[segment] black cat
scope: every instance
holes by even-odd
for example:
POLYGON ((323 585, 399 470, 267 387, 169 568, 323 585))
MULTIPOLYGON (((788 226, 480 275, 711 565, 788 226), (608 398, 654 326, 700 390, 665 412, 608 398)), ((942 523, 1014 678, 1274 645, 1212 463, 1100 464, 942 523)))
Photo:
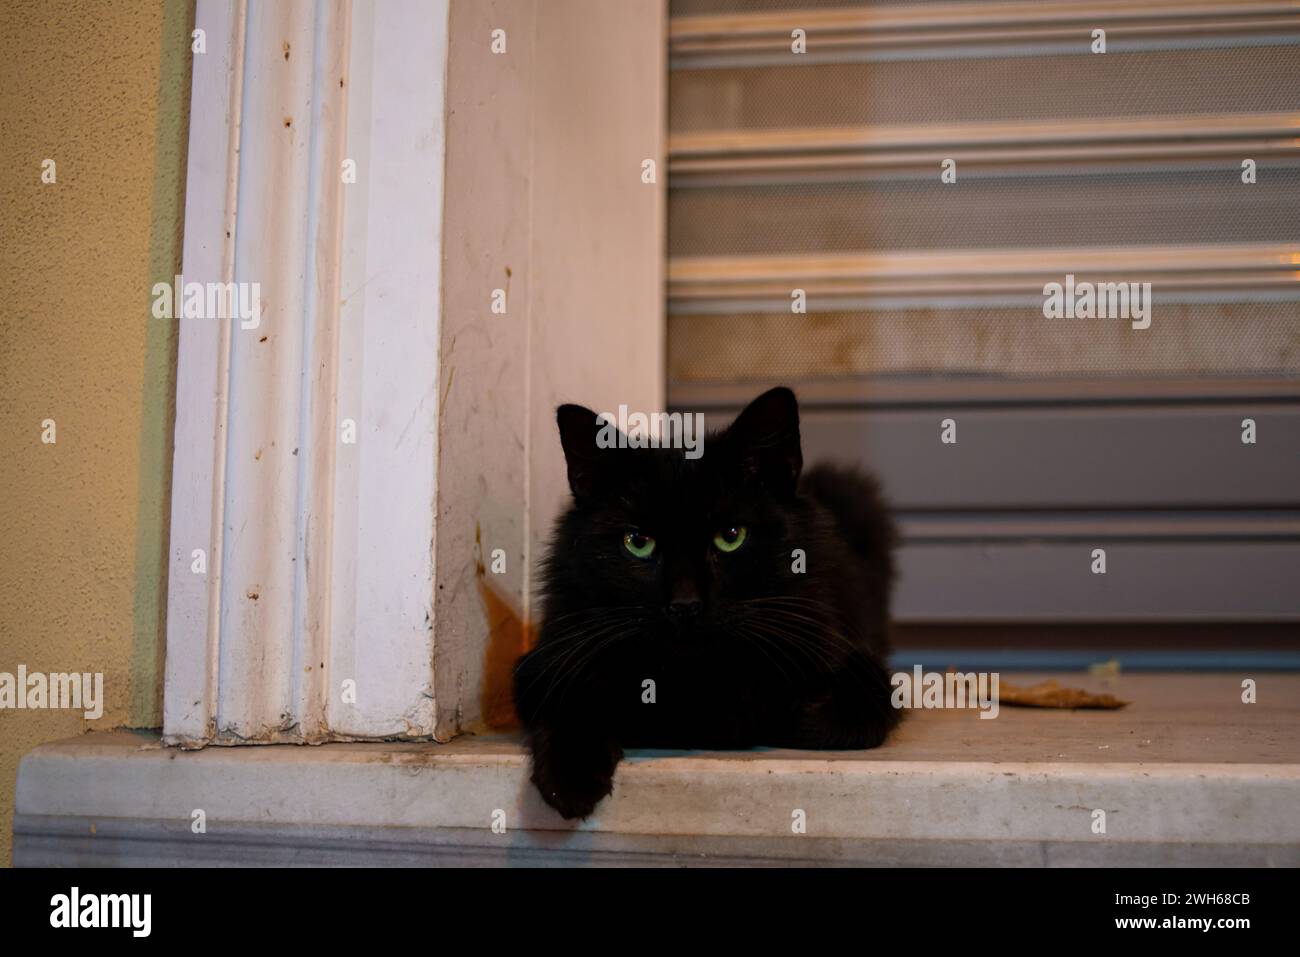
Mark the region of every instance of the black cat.
POLYGON ((791 390, 779 387, 761 395, 723 432, 707 437, 699 458, 668 448, 598 448, 601 423, 591 409, 565 404, 556 411, 574 504, 559 518, 542 571, 542 626, 537 646, 514 666, 514 698, 532 753, 532 778, 545 800, 567 818, 586 817, 611 790, 613 775, 625 747, 737 749, 763 745, 811 749, 857 749, 878 746, 897 720, 887 673, 889 596, 893 575, 894 528, 873 480, 854 470, 822 466, 803 474, 797 403, 791 390))

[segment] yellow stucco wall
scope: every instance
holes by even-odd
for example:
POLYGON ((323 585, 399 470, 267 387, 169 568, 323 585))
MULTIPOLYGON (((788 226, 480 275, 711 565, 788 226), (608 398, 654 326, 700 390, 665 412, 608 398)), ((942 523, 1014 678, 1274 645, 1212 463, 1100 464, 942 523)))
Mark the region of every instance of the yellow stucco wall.
MULTIPOLYGON (((0 6, 0 616, 0 671, 103 672, 106 707, 95 729, 160 725, 166 537, 174 403, 175 327, 150 316, 150 286, 179 270, 193 19, 193 0, 108 4, 95 0, 5 0, 0 6), (41 184, 42 160, 54 159, 57 183, 41 184), (56 420, 57 443, 40 441, 44 419, 56 420)), ((10 862, 15 773, 20 756, 35 745, 89 729, 80 712, 0 710, 0 863, 10 862)))

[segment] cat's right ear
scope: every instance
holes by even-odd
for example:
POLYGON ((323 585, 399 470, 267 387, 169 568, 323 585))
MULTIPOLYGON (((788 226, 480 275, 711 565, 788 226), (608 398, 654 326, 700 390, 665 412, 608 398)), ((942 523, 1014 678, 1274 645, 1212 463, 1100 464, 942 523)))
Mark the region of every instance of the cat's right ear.
POLYGON ((734 448, 744 474, 756 477, 779 498, 787 499, 795 494, 802 466, 798 404, 794 393, 788 388, 778 387, 769 390, 752 401, 726 430, 724 437, 734 448))
POLYGON ((565 403, 557 408, 556 417, 567 467, 568 482, 575 501, 581 501, 592 495, 596 488, 604 465, 609 457, 607 444, 604 448, 597 443, 602 431, 611 428, 591 410, 583 406, 565 403), (606 458, 600 458, 602 451, 606 458))

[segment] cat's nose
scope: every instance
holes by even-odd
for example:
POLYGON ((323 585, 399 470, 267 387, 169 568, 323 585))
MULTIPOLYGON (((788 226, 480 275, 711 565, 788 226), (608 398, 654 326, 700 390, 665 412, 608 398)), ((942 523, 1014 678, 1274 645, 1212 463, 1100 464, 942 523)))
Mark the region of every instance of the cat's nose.
POLYGON ((692 617, 699 614, 703 606, 703 602, 695 583, 687 577, 675 583, 671 594, 668 609, 669 614, 674 618, 681 619, 692 617))
POLYGON ((697 616, 703 608, 703 603, 698 597, 682 598, 682 599, 675 598, 670 602, 668 610, 671 617, 678 619, 684 619, 697 616))

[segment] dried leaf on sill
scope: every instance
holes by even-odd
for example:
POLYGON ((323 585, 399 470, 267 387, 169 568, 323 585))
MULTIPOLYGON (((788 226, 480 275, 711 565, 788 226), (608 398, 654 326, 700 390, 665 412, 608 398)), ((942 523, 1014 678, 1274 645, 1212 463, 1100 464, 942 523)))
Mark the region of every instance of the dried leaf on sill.
POLYGON ((1089 692, 1082 689, 1061 686, 1056 680, 1050 679, 1029 687, 1020 687, 1001 680, 999 687, 999 703, 1003 705, 1057 709, 1116 709, 1124 707, 1130 703, 1119 699, 1110 694, 1089 692))

